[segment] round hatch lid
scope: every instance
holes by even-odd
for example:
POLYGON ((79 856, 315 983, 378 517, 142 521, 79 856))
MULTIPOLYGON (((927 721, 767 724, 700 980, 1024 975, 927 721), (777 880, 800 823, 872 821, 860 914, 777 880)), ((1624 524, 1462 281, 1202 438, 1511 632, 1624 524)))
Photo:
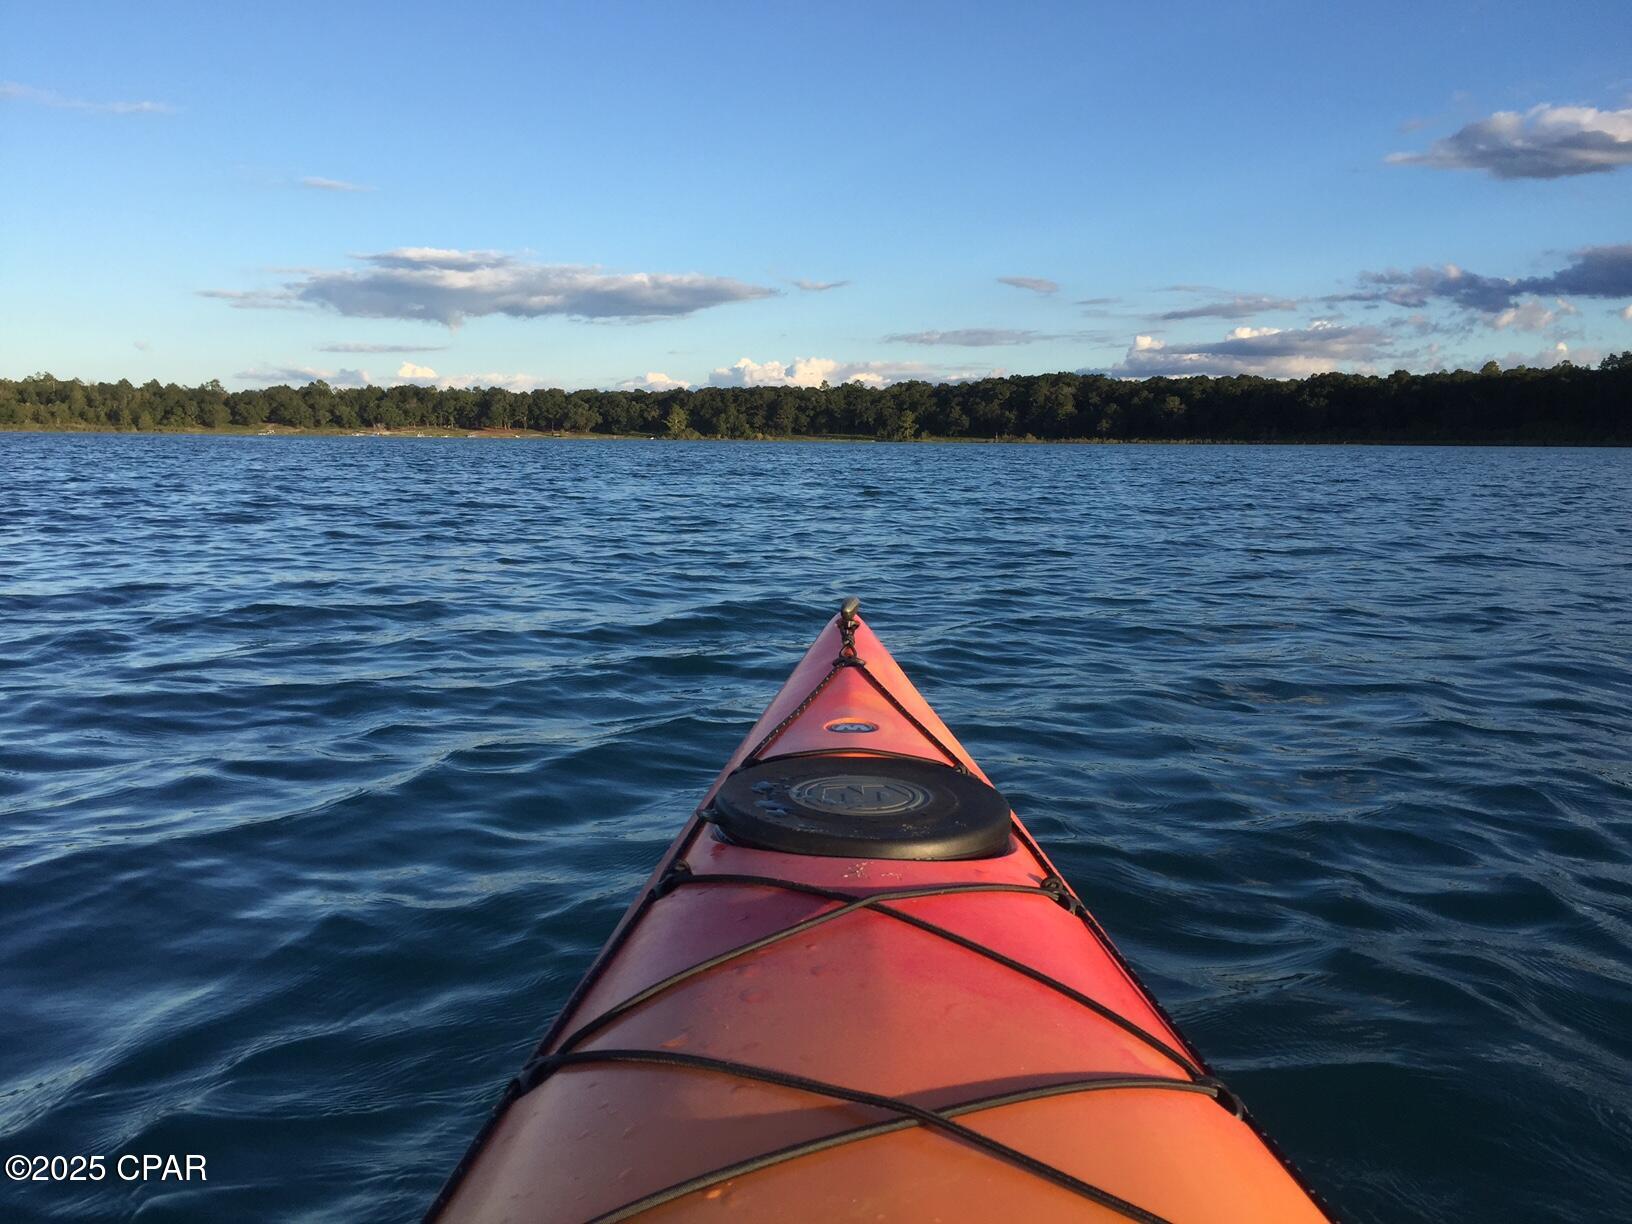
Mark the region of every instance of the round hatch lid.
POLYGON ((980 780, 934 762, 909 758, 823 754, 769 759, 738 770, 727 779, 716 796, 713 819, 730 840, 759 849, 829 857, 940 860, 993 857, 1008 852, 1010 807, 1000 793, 980 780))

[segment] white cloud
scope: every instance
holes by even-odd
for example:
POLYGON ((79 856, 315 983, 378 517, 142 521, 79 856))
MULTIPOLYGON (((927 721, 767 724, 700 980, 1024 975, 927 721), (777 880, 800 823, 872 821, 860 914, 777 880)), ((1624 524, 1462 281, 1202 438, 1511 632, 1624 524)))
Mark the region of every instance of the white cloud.
POLYGON ((175 111, 169 104, 153 101, 118 101, 98 102, 65 96, 50 90, 41 89, 14 82, 0 82, 0 100, 20 101, 55 108, 116 115, 149 114, 169 114, 175 111))
POLYGON ((522 392, 558 384, 540 376, 524 373, 496 372, 479 372, 442 375, 431 367, 404 360, 397 370, 391 383, 448 388, 479 388, 498 387, 513 391, 522 392))
POLYGON ((1534 298, 1513 307, 1508 307, 1490 320, 1490 325, 1498 331, 1505 331, 1512 327, 1517 331, 1543 331, 1550 327, 1556 315, 1534 298))
POLYGON ((616 389, 627 391, 637 390, 651 392, 657 392, 688 388, 690 384, 661 372, 649 371, 640 377, 626 380, 617 384, 616 389))
POLYGON ((824 381, 830 381, 829 375, 838 368, 838 363, 829 359, 811 358, 797 358, 791 366, 778 361, 757 363, 745 356, 729 367, 716 368, 710 374, 709 383, 716 386, 817 386, 824 381))
POLYGON ((1045 296, 1057 293, 1060 288, 1059 283, 1046 278, 1022 276, 1002 276, 995 279, 1000 283, 1014 287, 1031 291, 1045 296))
POLYGON ((841 280, 829 282, 824 282, 802 279, 797 279, 792 282, 799 289, 809 292, 823 292, 849 285, 850 280, 841 280))
POLYGON ((307 176, 300 179, 300 185, 306 188, 330 192, 351 193, 362 193, 375 191, 374 187, 341 180, 317 176, 307 176))
POLYGON ((1388 335, 1379 328, 1341 326, 1319 320, 1304 329, 1236 327, 1221 342, 1169 344, 1151 335, 1137 335, 1122 361, 1112 368, 1110 373, 1127 377, 1252 374, 1275 378, 1295 378, 1337 369, 1343 365, 1362 365, 1387 354, 1388 335))
POLYGON ((901 381, 953 382, 999 375, 1004 371, 980 367, 938 368, 915 362, 842 362, 828 358, 807 357, 797 358, 790 364, 777 361, 757 362, 745 357, 731 366, 713 369, 708 378, 709 385, 727 387, 786 386, 816 387, 825 382, 831 385, 854 382, 878 387, 901 381))
POLYGON ((266 308, 302 304, 326 307, 346 316, 422 320, 455 326, 468 317, 501 314, 523 318, 559 315, 589 319, 641 319, 683 316, 720 304, 773 296, 777 291, 724 277, 697 274, 609 273, 593 266, 536 264, 501 252, 415 247, 357 256, 362 268, 308 271, 276 290, 205 290, 203 295, 223 299, 240 308, 266 308))
POLYGON ((1627 321, 1632 322, 1632 303, 1621 309, 1618 313, 1620 318, 1627 321))
POLYGON ((137 339, 133 340, 134 347, 138 350, 144 352, 150 351, 151 347, 151 342, 143 339, 137 339))
POLYGON ((1467 125, 1451 135, 1434 141, 1425 152, 1391 154, 1386 160, 1391 163, 1424 165, 1436 168, 1482 170, 1498 178, 1552 178, 1610 171, 1632 163, 1632 108, 1604 112, 1591 107, 1540 104, 1522 114, 1504 110, 1467 125))
POLYGON ((1553 307, 1549 308, 1537 299, 1532 299, 1499 312, 1489 321, 1496 330, 1512 329, 1521 331, 1540 332, 1550 327, 1561 317, 1579 314, 1579 309, 1562 299, 1556 299, 1553 307))
POLYGON ((560 385, 559 380, 526 373, 492 372, 480 372, 436 377, 436 385, 441 387, 476 388, 497 387, 516 392, 523 392, 560 385))

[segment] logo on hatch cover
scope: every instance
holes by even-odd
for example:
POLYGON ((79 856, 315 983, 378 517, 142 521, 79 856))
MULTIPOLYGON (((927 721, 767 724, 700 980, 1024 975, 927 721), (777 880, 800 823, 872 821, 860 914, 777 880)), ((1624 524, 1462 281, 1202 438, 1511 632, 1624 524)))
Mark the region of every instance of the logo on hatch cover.
POLYGON ((831 775, 810 780, 792 788, 791 797, 799 805, 833 813, 868 815, 898 815, 920 810, 931 801, 931 793, 922 786, 898 779, 863 775, 831 775))

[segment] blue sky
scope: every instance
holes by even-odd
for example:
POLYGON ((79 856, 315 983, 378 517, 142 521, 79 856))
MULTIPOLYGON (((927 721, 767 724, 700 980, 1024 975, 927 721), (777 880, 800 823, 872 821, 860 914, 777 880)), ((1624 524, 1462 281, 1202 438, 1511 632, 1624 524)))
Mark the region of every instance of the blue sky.
POLYGON ((0 15, 0 373, 263 385, 272 380, 598 386, 965 377, 989 372, 1268 373, 1587 361, 1632 344, 1632 9, 1616 0, 1543 9, 1506 4, 617 4, 6 4, 0 15))

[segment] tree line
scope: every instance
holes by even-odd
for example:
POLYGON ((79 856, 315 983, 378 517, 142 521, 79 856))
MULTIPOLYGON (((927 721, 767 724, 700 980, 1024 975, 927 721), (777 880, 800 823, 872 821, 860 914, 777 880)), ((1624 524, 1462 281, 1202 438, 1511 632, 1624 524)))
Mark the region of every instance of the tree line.
POLYGON ((1632 443, 1632 351, 1605 358, 1596 369, 1571 364, 1502 370, 1490 362, 1482 370, 1374 375, 1327 373, 1289 381, 1250 376, 1120 379, 1094 373, 1015 376, 942 384, 906 380, 882 388, 858 384, 645 391, 420 387, 411 385, 334 388, 324 382, 228 392, 216 380, 194 387, 146 382, 87 383, 40 374, 17 380, 0 379, 0 427, 145 431, 289 428, 356 430, 415 428, 528 430, 679 438, 840 437, 904 440, 923 438, 1078 440, 1632 443))

